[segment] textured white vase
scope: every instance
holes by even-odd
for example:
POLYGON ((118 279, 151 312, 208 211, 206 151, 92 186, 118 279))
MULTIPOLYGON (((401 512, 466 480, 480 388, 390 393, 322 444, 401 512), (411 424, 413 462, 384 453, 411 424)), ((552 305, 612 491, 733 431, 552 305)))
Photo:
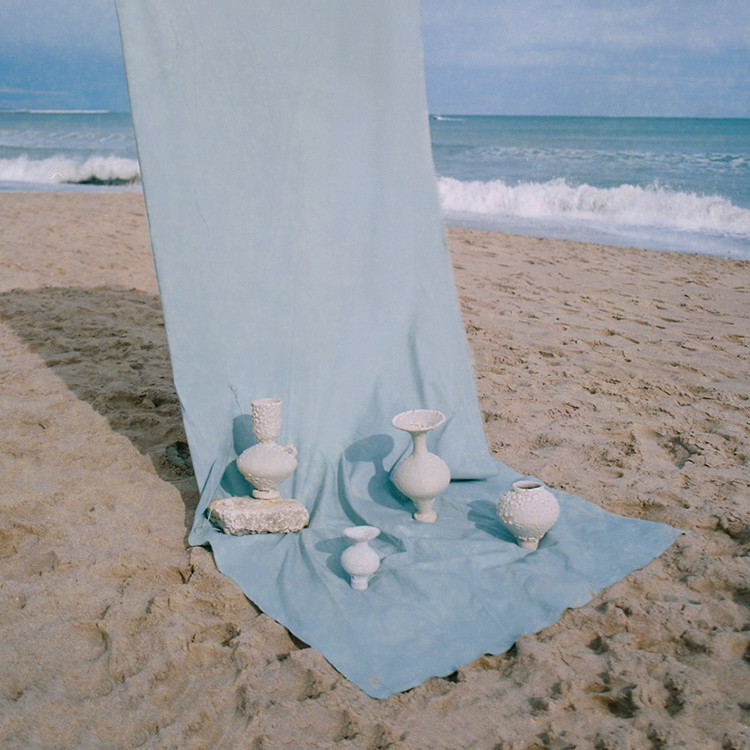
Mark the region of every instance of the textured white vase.
POLYGON ((428 432, 440 426, 446 420, 443 413, 433 410, 411 410, 396 415, 392 421, 393 426, 410 434, 413 442, 413 452, 401 460, 391 474, 391 480, 400 492, 409 498, 418 510, 413 516, 415 520, 428 523, 434 522, 437 518, 433 505, 435 498, 448 487, 451 477, 449 467, 441 458, 427 450, 426 437, 428 432))
POLYGON ((352 588, 359 590, 367 590, 369 579, 380 566, 380 559, 377 553, 367 543, 381 534, 379 529, 372 526, 363 525, 344 529, 343 534, 355 543, 343 551, 341 558, 341 565, 345 572, 350 575, 352 588))
POLYGON ((552 493, 540 483, 532 480, 520 480, 513 483, 510 489, 500 497, 497 507, 497 515, 516 538, 520 547, 535 550, 542 538, 558 520, 560 513, 558 501, 552 493))
POLYGON ((275 398, 265 398, 252 402, 253 434, 260 442, 246 449, 237 459, 237 467, 242 474, 255 489, 252 494, 254 498, 267 500, 280 498, 278 485, 294 472, 297 466, 296 449, 293 445, 281 446, 275 442, 281 431, 281 418, 282 400, 275 398))

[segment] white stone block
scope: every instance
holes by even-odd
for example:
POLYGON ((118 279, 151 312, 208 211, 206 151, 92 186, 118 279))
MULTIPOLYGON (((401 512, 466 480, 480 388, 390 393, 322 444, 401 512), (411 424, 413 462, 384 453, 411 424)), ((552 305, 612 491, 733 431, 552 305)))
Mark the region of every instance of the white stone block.
POLYGON ((230 497, 228 498, 215 498, 209 505, 209 520, 226 533, 236 535, 263 533, 287 533, 297 531, 305 527, 309 522, 309 513, 301 503, 292 499, 281 499, 263 500, 247 497, 230 497))

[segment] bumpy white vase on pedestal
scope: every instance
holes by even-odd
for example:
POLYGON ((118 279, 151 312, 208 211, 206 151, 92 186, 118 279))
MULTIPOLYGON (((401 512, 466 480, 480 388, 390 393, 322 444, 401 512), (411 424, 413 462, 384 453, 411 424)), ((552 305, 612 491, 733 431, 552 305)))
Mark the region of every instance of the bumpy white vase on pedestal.
POLYGON ((380 566, 380 560, 378 554, 367 543, 381 534, 379 529, 372 526, 362 525, 345 529, 342 534, 356 543, 345 549, 341 556, 341 565, 345 572, 350 575, 352 588, 359 590, 367 590, 369 579, 380 566))
POLYGON ((281 482, 293 473, 297 466, 296 449, 293 445, 281 446, 275 442, 281 431, 281 415, 282 401, 277 398, 264 398, 252 402, 253 434, 259 442, 245 450, 236 461, 238 469, 254 488, 252 495, 256 498, 266 500, 280 498, 278 486, 281 482))
POLYGON ((527 549, 536 550, 542 538, 558 520, 560 513, 558 501, 552 493, 539 482, 531 480, 520 480, 513 483, 510 489, 500 497, 497 507, 497 515, 516 538, 519 545, 527 549))
POLYGON ((448 487, 451 477, 449 467, 441 458, 427 450, 426 437, 428 432, 442 425, 446 416, 439 411, 422 409, 403 412, 395 416, 392 421, 393 426, 410 434, 413 442, 413 452, 401 460, 391 474, 391 480, 400 492, 412 500, 418 511, 413 516, 415 520, 428 523, 436 521, 437 515, 433 509, 433 504, 436 497, 448 487))
POLYGON ((253 434, 260 442, 243 451, 236 461, 238 469, 253 487, 252 497, 215 498, 209 505, 209 518, 226 533, 237 535, 263 533, 287 533, 300 530, 309 523, 309 513, 303 505, 294 499, 281 499, 278 485, 293 473, 297 465, 296 450, 293 445, 281 446, 275 442, 281 431, 281 400, 276 398, 265 398, 252 402, 253 434))

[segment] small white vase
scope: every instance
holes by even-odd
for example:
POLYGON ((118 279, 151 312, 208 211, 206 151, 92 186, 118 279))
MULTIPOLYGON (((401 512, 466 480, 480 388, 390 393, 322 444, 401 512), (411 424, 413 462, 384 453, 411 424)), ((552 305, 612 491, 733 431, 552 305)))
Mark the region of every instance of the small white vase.
POLYGON ((558 501, 552 493, 540 483, 532 480, 520 480, 513 483, 510 489, 501 496, 497 505, 497 515, 516 538, 519 545, 527 549, 536 550, 541 539, 558 520, 560 513, 558 501))
POLYGON ((367 544, 381 533, 379 529, 373 526, 361 525, 347 528, 343 530, 343 535, 356 542, 341 553, 341 565, 345 572, 350 575, 352 588, 359 590, 367 590, 369 579, 380 566, 380 559, 377 553, 367 544))
POLYGON ((297 466, 296 449, 293 445, 281 446, 275 442, 281 431, 281 414, 282 400, 275 398, 265 398, 252 402, 253 434, 260 442, 246 449, 237 459, 237 468, 254 488, 252 494, 254 498, 268 500, 280 498, 279 484, 292 474, 297 466))
POLYGON ((411 410, 396 415, 392 421, 393 426, 410 434, 413 442, 413 452, 401 460, 391 474, 391 479, 398 490, 412 501, 418 510, 413 516, 415 520, 428 523, 436 521, 437 515, 433 509, 433 504, 436 497, 448 487, 451 477, 449 467, 441 458, 427 450, 426 437, 428 432, 440 426, 445 420, 445 415, 435 410, 411 410))

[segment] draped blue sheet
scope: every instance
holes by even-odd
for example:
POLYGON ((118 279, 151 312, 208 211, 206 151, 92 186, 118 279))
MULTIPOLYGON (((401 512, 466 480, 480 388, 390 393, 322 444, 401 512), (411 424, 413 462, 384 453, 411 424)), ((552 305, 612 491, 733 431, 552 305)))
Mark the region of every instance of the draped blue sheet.
POLYGON ((559 493, 563 516, 535 553, 519 548, 493 515, 495 501, 518 475, 489 456, 443 235, 431 157, 422 67, 418 0, 284 0, 116 0, 153 248, 176 385, 201 497, 189 542, 210 545, 218 565, 260 608, 324 654, 336 668, 372 696, 382 698, 453 670, 485 652, 502 653, 520 635, 552 624, 566 607, 584 604, 594 593, 659 555, 680 533, 668 526, 612 516, 580 498, 559 493), (295 534, 234 537, 221 533, 205 517, 211 498, 251 492, 233 461, 251 443, 250 400, 270 395, 284 399, 283 442, 298 447, 298 469, 281 489, 310 509, 311 526, 295 534), (438 523, 423 525, 411 519, 411 509, 389 482, 388 473, 410 446, 409 437, 389 426, 392 415, 411 408, 440 409, 447 422, 429 438, 429 448, 448 461, 454 481, 437 503, 438 523), (367 592, 353 591, 339 563, 345 527, 362 522, 383 529, 374 543, 383 561, 367 592))

